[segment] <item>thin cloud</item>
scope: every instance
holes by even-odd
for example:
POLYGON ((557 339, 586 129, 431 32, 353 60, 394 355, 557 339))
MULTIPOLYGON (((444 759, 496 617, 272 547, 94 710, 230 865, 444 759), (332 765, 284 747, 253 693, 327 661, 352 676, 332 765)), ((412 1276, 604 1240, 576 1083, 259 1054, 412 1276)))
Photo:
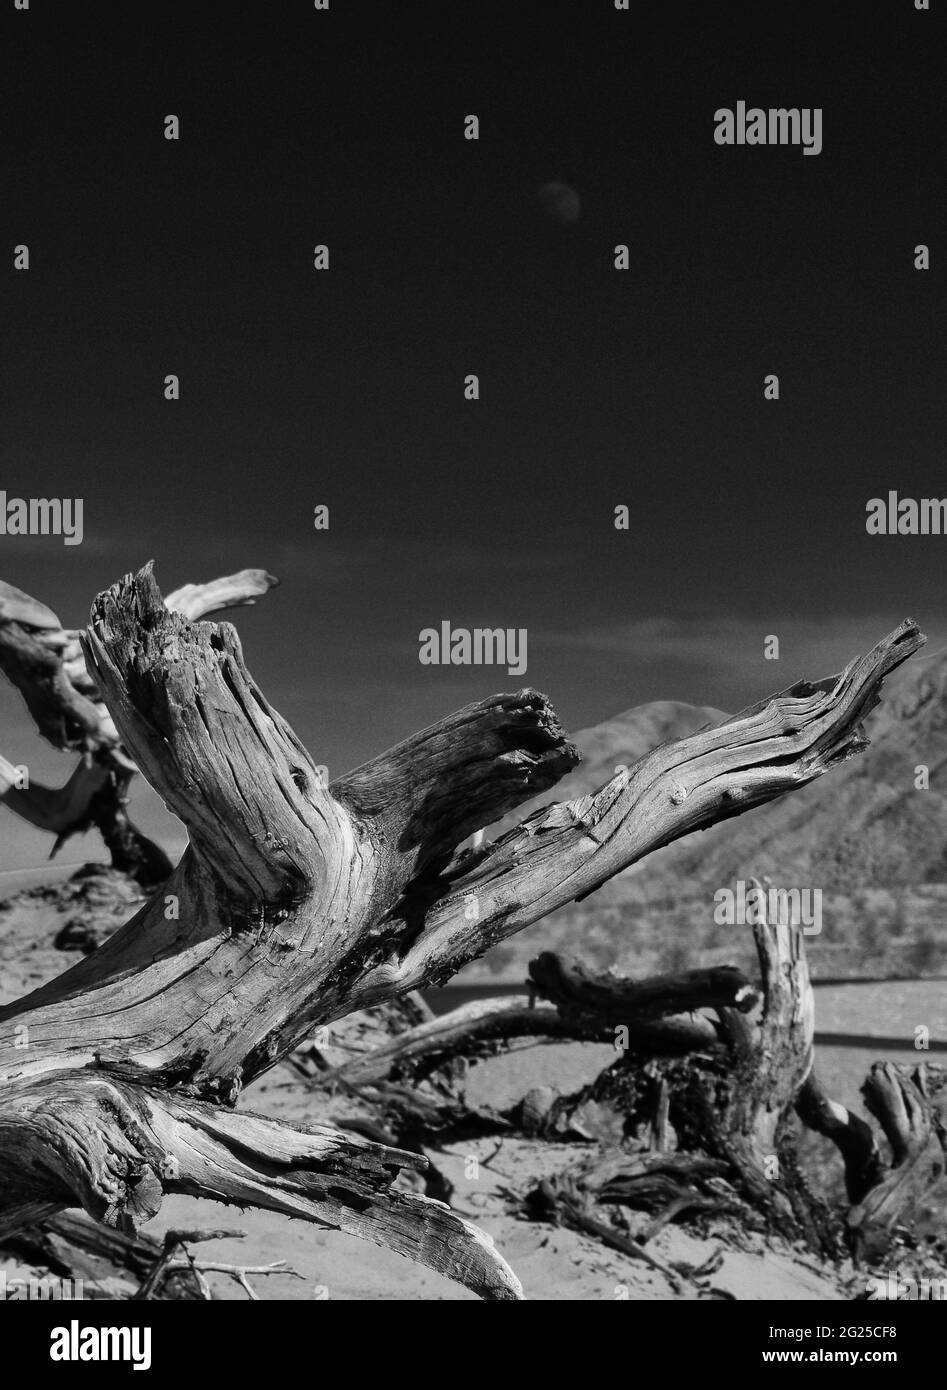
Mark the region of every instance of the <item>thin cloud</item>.
MULTIPOLYGON (((798 616, 754 616, 714 614, 696 614, 681 618, 653 617, 612 625, 566 631, 529 631, 534 651, 548 647, 567 648, 579 653, 593 651, 621 655, 636 663, 680 666, 717 678, 767 667, 774 670, 776 664, 764 658, 764 642, 770 635, 779 638, 779 660, 792 681, 802 677, 819 678, 842 668, 849 659, 870 648, 901 620, 890 613, 870 615, 838 615, 824 620, 798 616)), ((947 640, 947 620, 939 619, 927 630, 929 650, 933 651, 947 640)))

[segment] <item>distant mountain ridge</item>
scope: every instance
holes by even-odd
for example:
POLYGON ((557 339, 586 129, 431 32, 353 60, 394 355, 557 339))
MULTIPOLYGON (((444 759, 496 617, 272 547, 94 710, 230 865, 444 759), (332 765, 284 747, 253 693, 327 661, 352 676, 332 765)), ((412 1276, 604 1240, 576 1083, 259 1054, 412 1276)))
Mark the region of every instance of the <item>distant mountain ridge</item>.
MULTIPOLYGON (((885 684, 880 705, 865 721, 870 748, 802 789, 670 845, 613 879, 581 904, 571 904, 493 951, 483 965, 506 978, 518 978, 538 948, 569 950, 601 965, 615 964, 634 973, 752 957, 745 929, 713 926, 713 893, 743 878, 768 875, 778 887, 821 888, 825 905, 823 933, 808 942, 813 974, 930 973, 947 970, 947 653, 909 663, 885 684)), ((492 837, 540 806, 595 791, 622 763, 630 764, 662 742, 683 737, 727 717, 719 710, 662 700, 637 707, 573 736, 584 760, 564 781, 487 832, 492 837)))

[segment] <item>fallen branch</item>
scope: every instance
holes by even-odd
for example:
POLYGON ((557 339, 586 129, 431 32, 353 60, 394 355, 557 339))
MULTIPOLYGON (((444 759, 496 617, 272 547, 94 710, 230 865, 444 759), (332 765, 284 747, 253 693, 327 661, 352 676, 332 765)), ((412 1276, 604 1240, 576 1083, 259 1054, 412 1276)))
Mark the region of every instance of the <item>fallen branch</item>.
POLYGON ((239 1114, 126 1081, 72 1072, 30 1081, 9 1082, 0 1094, 0 1236, 78 1203, 99 1220, 131 1233, 157 1213, 164 1191, 203 1196, 243 1207, 254 1206, 375 1241, 463 1284, 489 1299, 519 1298, 519 1281, 482 1233, 440 1203, 396 1189, 392 1184, 402 1169, 425 1169, 425 1158, 319 1126, 305 1130, 243 1111, 239 1114))
POLYGON ((702 1008, 731 1007, 746 1013, 759 1003, 759 996, 741 971, 731 966, 698 969, 651 977, 638 981, 607 973, 595 974, 578 961, 545 951, 529 964, 529 975, 535 992, 555 1005, 560 1016, 581 1026, 587 1022, 612 1029, 622 1024, 692 1012, 702 1008))
POLYGON ((177 1251, 191 1244, 221 1239, 243 1239, 246 1233, 238 1230, 171 1230, 166 1233, 160 1256, 134 1296, 134 1300, 143 1301, 153 1299, 157 1291, 171 1275, 180 1274, 196 1278, 203 1298, 208 1301, 213 1297, 205 1276, 209 1273, 223 1273, 234 1279, 246 1292, 251 1300, 258 1301, 258 1296, 247 1280, 250 1274, 265 1276, 277 1273, 300 1279, 305 1277, 282 1260, 265 1265, 242 1265, 217 1261, 197 1261, 189 1253, 183 1258, 175 1258, 177 1251))
POLYGON ((562 1021, 553 1007, 530 1007, 522 1002, 503 999, 488 999, 471 1002, 393 1037, 390 1041, 339 1067, 322 1074, 319 1080, 326 1085, 362 1086, 387 1080, 405 1070, 417 1077, 454 1056, 468 1057, 483 1045, 523 1037, 572 1038, 576 1031, 562 1021))
MULTIPOLYGON (((176 1251, 187 1244, 227 1238, 243 1239, 246 1233, 238 1230, 169 1230, 166 1234, 154 1261, 133 1297, 134 1301, 153 1299, 158 1289, 170 1275, 176 1251)), ((190 1260, 181 1261, 180 1271, 194 1274, 194 1267, 190 1260)), ((205 1281, 200 1278, 199 1285, 202 1297, 209 1297, 205 1281)))
POLYGON ((248 1282, 248 1275, 264 1276, 278 1274, 301 1279, 305 1277, 282 1260, 273 1262, 267 1265, 239 1265, 223 1262, 198 1262, 187 1258, 171 1261, 165 1273, 169 1274, 192 1271, 201 1282, 203 1297, 209 1301, 212 1296, 205 1277, 209 1273, 223 1273, 234 1279, 245 1291, 252 1301, 259 1301, 259 1297, 248 1282))
POLYGON ((662 1273, 675 1293, 682 1293, 683 1275, 670 1264, 612 1226, 593 1215, 586 1197, 565 1178, 556 1182, 543 1180, 534 1196, 532 1207, 539 1214, 579 1231, 593 1236, 611 1248, 662 1273))
POLYGON ((490 999, 473 1001, 397 1035, 384 1044, 318 1078, 321 1084, 358 1086, 382 1081, 406 1071, 418 1079, 454 1057, 469 1057, 491 1045, 527 1037, 616 1043, 621 1028, 627 1032, 620 1045, 651 1056, 681 1055, 714 1044, 718 1037, 710 1021, 691 1016, 697 1008, 729 1004, 744 1013, 758 1004, 758 996, 741 972, 730 966, 633 981, 614 976, 592 976, 579 964, 546 952, 529 965, 531 990, 552 1002, 528 1005, 518 1000, 490 999))

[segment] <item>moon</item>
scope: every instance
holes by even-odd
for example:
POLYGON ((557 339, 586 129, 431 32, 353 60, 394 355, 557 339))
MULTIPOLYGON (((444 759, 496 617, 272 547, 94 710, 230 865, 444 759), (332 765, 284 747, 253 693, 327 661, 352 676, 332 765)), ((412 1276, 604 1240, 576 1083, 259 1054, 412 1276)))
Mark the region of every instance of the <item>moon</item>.
POLYGON ((571 185, 557 181, 549 181, 538 189, 537 195, 545 213, 554 220, 564 224, 574 224, 579 218, 581 211, 581 201, 578 193, 571 185))

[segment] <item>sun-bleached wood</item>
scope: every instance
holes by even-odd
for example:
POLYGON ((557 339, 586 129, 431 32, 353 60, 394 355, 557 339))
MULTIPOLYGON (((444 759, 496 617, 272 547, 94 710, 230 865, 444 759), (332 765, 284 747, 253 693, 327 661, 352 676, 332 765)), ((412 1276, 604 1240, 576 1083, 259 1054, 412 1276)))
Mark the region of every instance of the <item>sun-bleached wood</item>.
POLYGON ((484 1234, 445 1205, 392 1186, 400 1170, 426 1167, 426 1159, 326 1127, 302 1128, 243 1111, 237 1113, 110 1076, 72 1072, 5 1084, 0 1092, 0 1237, 76 1203, 106 1225, 132 1234, 158 1211, 165 1191, 207 1197, 242 1207, 255 1207, 371 1239, 493 1299, 519 1299, 522 1291, 518 1280, 484 1234))
MULTIPOLYGON (((12 764, 0 756, 0 802, 33 825, 56 834, 53 855, 67 838, 95 826, 103 836, 114 866, 128 872, 149 887, 167 877, 173 866, 161 850, 131 824, 126 809, 130 784, 137 770, 122 746, 110 714, 86 665, 80 630, 65 630, 55 614, 37 600, 0 580, 0 668, 20 691, 41 735, 59 749, 80 753, 80 759, 63 788, 47 788, 31 779, 29 787, 17 787, 12 764)), ((252 604, 279 581, 261 569, 248 569, 202 584, 189 584, 169 595, 165 604, 193 620, 234 606, 252 604)))
MULTIPOLYGON (((149 566, 98 596, 83 643, 86 662, 127 754, 188 828, 190 846, 172 876, 131 921, 65 975, 0 1011, 0 1114, 9 1143, 15 1134, 29 1101, 49 1086, 73 1086, 81 1112, 83 1086, 102 1125, 108 1110, 95 1102, 94 1087, 113 1084, 134 1111, 146 1094, 148 1122, 103 1135, 103 1142, 154 1175, 143 1133, 160 1130, 176 1160, 182 1108, 192 1103, 215 1115, 316 1027, 362 1007, 446 979, 470 959, 672 840, 804 785, 866 745, 860 722, 876 702, 883 678, 924 641, 909 621, 830 681, 800 684, 722 724, 656 750, 593 794, 544 809, 493 844, 457 852, 461 840, 558 780, 578 760, 545 697, 530 689, 477 702, 326 787, 319 766, 253 681, 232 625, 196 622, 167 609, 149 566)), ((450 1252, 427 1252, 435 1266, 469 1270, 471 1286, 492 1297, 512 1296, 508 1267, 454 1230, 450 1252)), ((124 1188, 102 1219, 137 1220, 168 1184, 143 1177, 144 1189, 124 1188)), ((81 1165, 65 1170, 49 1200, 96 1205, 94 1189, 83 1185, 81 1165)), ((240 1192, 257 1133, 250 1128, 241 1157, 217 1155, 240 1192)), ((393 1229, 380 1212, 359 1231, 388 1244, 393 1229)), ((323 1184, 319 1199, 331 1224, 339 1218, 323 1184)), ((405 1208, 392 1189, 381 1206, 405 1208)), ((260 1136, 260 1170, 269 1162, 260 1136)), ((9 1200, 0 1189, 0 1222, 9 1200)))

